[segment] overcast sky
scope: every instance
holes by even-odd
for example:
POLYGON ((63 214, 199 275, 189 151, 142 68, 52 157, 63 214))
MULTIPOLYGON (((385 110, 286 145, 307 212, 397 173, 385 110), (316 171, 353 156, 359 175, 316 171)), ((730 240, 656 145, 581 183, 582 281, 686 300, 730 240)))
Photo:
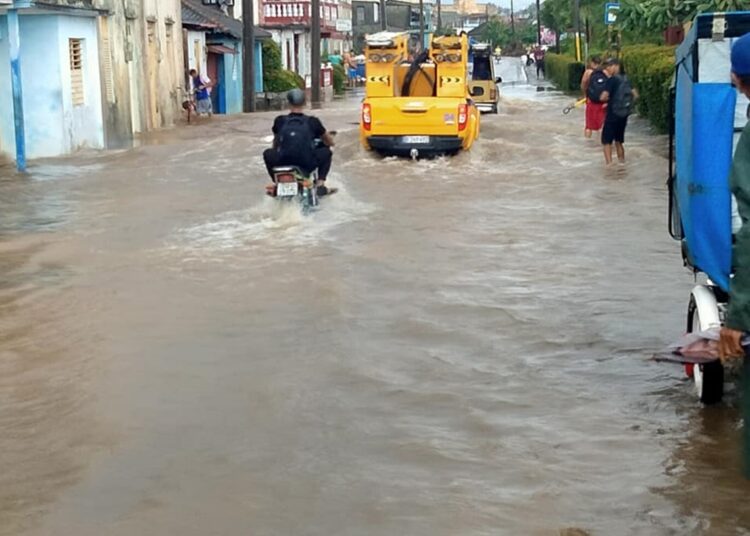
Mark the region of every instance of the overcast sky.
MULTIPOLYGON (((514 9, 523 9, 532 3, 535 3, 535 0, 514 0, 514 9)), ((510 8, 510 0, 491 0, 491 3, 494 3, 504 8, 510 8)))

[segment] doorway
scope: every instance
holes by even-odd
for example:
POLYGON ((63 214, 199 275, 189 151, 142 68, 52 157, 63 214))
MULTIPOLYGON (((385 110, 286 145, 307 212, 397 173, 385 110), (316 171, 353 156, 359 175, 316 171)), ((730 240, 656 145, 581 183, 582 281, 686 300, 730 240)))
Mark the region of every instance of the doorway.
POLYGON ((226 102, 225 87, 223 75, 224 69, 224 54, 209 52, 207 59, 207 76, 214 84, 211 93, 212 106, 215 113, 222 114, 226 114, 226 102))

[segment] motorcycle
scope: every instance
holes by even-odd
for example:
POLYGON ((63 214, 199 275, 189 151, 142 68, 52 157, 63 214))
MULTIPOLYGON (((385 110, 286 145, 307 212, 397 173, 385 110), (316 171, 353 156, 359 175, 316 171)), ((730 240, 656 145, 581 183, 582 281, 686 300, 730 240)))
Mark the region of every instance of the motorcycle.
POLYGON ((305 213, 317 207, 319 203, 317 192, 316 181, 318 176, 316 170, 308 175, 304 173, 301 169, 295 166, 281 166, 273 168, 273 185, 267 186, 267 193, 272 197, 286 201, 297 200, 305 213))
MULTIPOLYGON (((279 166, 273 168, 273 184, 268 186, 266 191, 269 196, 286 201, 291 201, 296 199, 302 208, 304 214, 318 207, 319 197, 316 183, 318 179, 317 169, 308 174, 296 166, 279 166)), ((323 146, 323 140, 315 139, 315 147, 323 146)), ((328 193, 335 193, 337 189, 330 189, 328 193)), ((336 136, 337 132, 331 131, 330 136, 336 136)))

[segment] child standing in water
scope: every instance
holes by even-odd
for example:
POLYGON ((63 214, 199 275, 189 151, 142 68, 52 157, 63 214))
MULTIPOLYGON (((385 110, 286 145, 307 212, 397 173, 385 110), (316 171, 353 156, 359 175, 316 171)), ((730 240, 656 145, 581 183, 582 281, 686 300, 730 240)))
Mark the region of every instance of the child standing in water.
POLYGON ((585 117, 585 127, 584 134, 586 138, 591 138, 593 132, 597 132, 601 130, 605 120, 606 114, 606 108, 605 103, 600 100, 602 92, 606 89, 607 76, 606 72, 601 68, 601 60, 597 55, 590 58, 588 67, 584 73, 581 82, 581 88, 583 96, 586 100, 585 117))

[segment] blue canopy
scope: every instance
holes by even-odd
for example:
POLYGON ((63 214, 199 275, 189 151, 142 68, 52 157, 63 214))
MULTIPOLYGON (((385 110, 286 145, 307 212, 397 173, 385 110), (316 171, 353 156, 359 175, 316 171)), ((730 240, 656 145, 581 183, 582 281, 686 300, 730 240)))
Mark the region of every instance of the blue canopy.
POLYGON ((697 22, 677 53, 675 146, 677 174, 675 184, 688 261, 696 269, 703 272, 724 290, 728 290, 732 255, 731 200, 728 181, 732 161, 736 90, 728 83, 710 83, 700 82, 697 71, 699 63, 697 41, 702 28, 707 25, 697 22))

